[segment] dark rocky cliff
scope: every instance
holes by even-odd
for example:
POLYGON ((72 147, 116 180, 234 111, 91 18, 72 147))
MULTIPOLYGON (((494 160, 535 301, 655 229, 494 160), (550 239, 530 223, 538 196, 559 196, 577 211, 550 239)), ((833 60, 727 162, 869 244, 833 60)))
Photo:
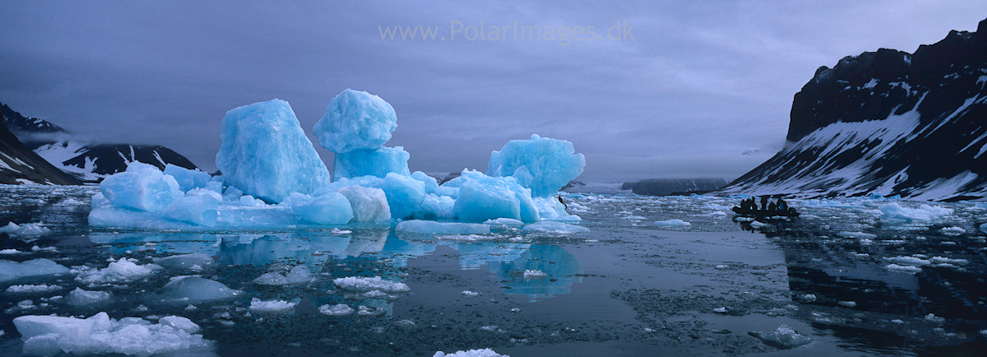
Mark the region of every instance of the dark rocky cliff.
POLYGON ((790 193, 808 197, 825 196, 850 196, 874 193, 928 200, 983 199, 987 194, 987 58, 987 20, 983 20, 976 32, 952 31, 942 40, 934 44, 921 46, 912 54, 895 50, 883 49, 841 59, 834 68, 820 67, 812 79, 794 96, 786 148, 764 163, 731 183, 724 191, 738 193, 790 193))
POLYGON ((5 123, 0 120, 0 183, 5 184, 54 184, 65 185, 82 184, 79 180, 55 167, 21 143, 15 135, 9 131, 5 123))

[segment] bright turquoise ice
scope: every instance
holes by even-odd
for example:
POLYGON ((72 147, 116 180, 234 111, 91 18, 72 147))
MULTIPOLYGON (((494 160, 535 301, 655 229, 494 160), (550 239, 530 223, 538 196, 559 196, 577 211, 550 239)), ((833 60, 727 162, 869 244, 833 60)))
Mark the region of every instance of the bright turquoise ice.
POLYGON ((531 188, 533 196, 541 197, 554 195, 569 182, 581 174, 585 165, 585 157, 581 154, 575 154, 572 142, 541 137, 534 133, 529 140, 513 140, 509 142, 499 151, 492 151, 488 167, 487 174, 491 176, 513 176, 522 186, 531 188))
POLYGON ((342 154, 357 150, 374 150, 380 147, 391 138, 391 133, 397 128, 396 114, 392 106, 378 96, 362 91, 357 91, 346 89, 331 100, 324 115, 315 125, 313 129, 319 140, 321 146, 337 154, 342 154))
POLYGON ((292 192, 309 193, 330 181, 329 172, 300 126, 290 106, 286 101, 277 99, 236 108, 229 111, 223 119, 221 139, 222 143, 216 158, 217 167, 221 170, 225 183, 236 187, 245 193, 272 203, 280 202, 292 192))
POLYGON ((164 174, 154 166, 137 162, 132 162, 125 172, 112 175, 104 179, 100 184, 100 189, 104 197, 116 206, 136 210, 154 212, 160 211, 182 195, 178 182, 172 177, 164 174))
POLYGON ((526 222, 533 222, 539 219, 538 212, 533 203, 529 189, 522 187, 511 177, 490 177, 476 171, 465 170, 459 178, 449 181, 454 184, 461 184, 453 209, 454 214, 457 219, 464 221, 482 222, 490 219, 505 218, 517 219, 526 222))
POLYGON ((340 153, 335 155, 334 173, 336 181, 343 178, 351 178, 363 176, 373 176, 382 178, 390 173, 394 173, 407 176, 411 174, 408 165, 410 154, 404 151, 403 147, 397 147, 382 147, 375 149, 364 149, 356 150, 345 153, 340 153))
POLYGON ((182 192, 186 192, 195 188, 205 188, 212 178, 208 173, 198 170, 191 170, 171 164, 167 164, 164 170, 164 174, 172 176, 177 181, 182 192))

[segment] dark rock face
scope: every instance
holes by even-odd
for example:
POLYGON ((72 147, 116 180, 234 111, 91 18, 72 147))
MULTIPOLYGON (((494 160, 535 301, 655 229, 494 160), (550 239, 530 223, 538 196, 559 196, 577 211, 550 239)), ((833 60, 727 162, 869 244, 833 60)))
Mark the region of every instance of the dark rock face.
POLYGON ((977 33, 953 31, 944 39, 934 45, 922 45, 914 54, 886 49, 844 58, 833 68, 820 67, 812 78, 794 98, 786 148, 764 163, 731 183, 724 191, 739 193, 790 193, 808 197, 864 195, 870 193, 928 200, 950 200, 984 198, 987 194, 987 59, 987 19, 979 24, 977 33))
POLYGON ((155 145, 103 144, 90 144, 79 150, 78 155, 61 163, 65 165, 70 165, 83 168, 90 160, 93 164, 91 172, 104 176, 124 171, 130 162, 136 161, 153 165, 163 170, 167 163, 190 169, 196 169, 195 165, 183 156, 166 147, 155 145))
POLYGON ((82 181, 96 182, 109 175, 124 171, 130 162, 136 161, 153 165, 162 170, 167 163, 191 169, 197 168, 190 160, 170 149, 159 145, 146 145, 83 143, 67 140, 71 134, 61 127, 41 119, 26 117, 2 104, 3 121, 11 128, 11 132, 15 135, 32 151, 56 167, 82 181))
POLYGON ((639 195, 660 196, 696 193, 703 193, 716 190, 726 185, 727 181, 723 179, 647 179, 632 183, 630 182, 623 184, 622 189, 629 189, 634 193, 639 195))
POLYGON ((0 184, 26 184, 30 183, 41 184, 75 185, 82 184, 79 180, 55 167, 21 143, 14 134, 9 131, 5 123, 0 120, 0 184))

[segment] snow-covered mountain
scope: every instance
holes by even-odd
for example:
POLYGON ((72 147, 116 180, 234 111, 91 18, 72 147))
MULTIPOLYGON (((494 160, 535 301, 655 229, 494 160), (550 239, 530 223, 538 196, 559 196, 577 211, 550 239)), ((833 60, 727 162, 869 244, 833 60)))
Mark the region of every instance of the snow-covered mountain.
POLYGON ((808 197, 833 196, 853 196, 874 193, 919 200, 984 199, 987 195, 987 20, 983 20, 976 32, 954 31, 938 43, 920 46, 914 54, 886 49, 843 58, 834 68, 820 67, 813 78, 794 97, 786 147, 766 162, 731 183, 723 192, 756 194, 785 193, 808 197))
POLYGON ((9 131, 5 122, 0 121, 0 183, 5 184, 59 184, 63 185, 80 184, 79 180, 55 167, 21 143, 13 133, 9 131))
POLYGON ((10 131, 30 149, 56 167, 80 180, 94 182, 114 173, 124 171, 130 162, 137 161, 153 165, 163 169, 168 163, 191 169, 197 167, 185 157, 166 147, 155 145, 143 145, 86 143, 72 140, 72 135, 63 128, 41 119, 26 117, 2 104, 3 121, 10 127, 10 131))

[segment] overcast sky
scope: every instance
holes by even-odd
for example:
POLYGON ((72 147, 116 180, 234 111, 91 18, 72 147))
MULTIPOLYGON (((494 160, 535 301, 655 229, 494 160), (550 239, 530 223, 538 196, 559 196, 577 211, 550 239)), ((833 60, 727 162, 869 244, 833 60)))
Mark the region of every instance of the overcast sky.
MULTIPOLYGON (((64 127, 90 141, 165 144, 208 171, 214 170, 221 120, 228 109, 277 97, 288 101, 316 146, 311 130, 332 97, 348 87, 377 94, 392 104, 398 115, 398 128, 388 146, 403 146, 411 154, 410 169, 432 173, 458 171, 465 167, 485 170, 490 153, 511 139, 527 139, 532 133, 571 141, 587 160, 584 181, 617 181, 656 177, 737 177, 768 158, 784 144, 792 98, 820 65, 833 66, 842 57, 884 47, 913 52, 919 45, 937 42, 953 29, 974 31, 987 14, 986 1, 658 1, 598 3, 524 1, 509 5, 456 1, 407 4, 374 1, 262 2, 224 6, 208 2, 4 1, 0 3, 0 100, 25 115, 39 117, 64 127), (398 25, 436 29, 432 40, 390 38, 380 32, 398 25), (543 29, 541 39, 522 32, 524 27, 543 29), (490 27, 499 28, 497 40, 490 27)), ((318 149, 331 168, 331 153, 318 149)))

